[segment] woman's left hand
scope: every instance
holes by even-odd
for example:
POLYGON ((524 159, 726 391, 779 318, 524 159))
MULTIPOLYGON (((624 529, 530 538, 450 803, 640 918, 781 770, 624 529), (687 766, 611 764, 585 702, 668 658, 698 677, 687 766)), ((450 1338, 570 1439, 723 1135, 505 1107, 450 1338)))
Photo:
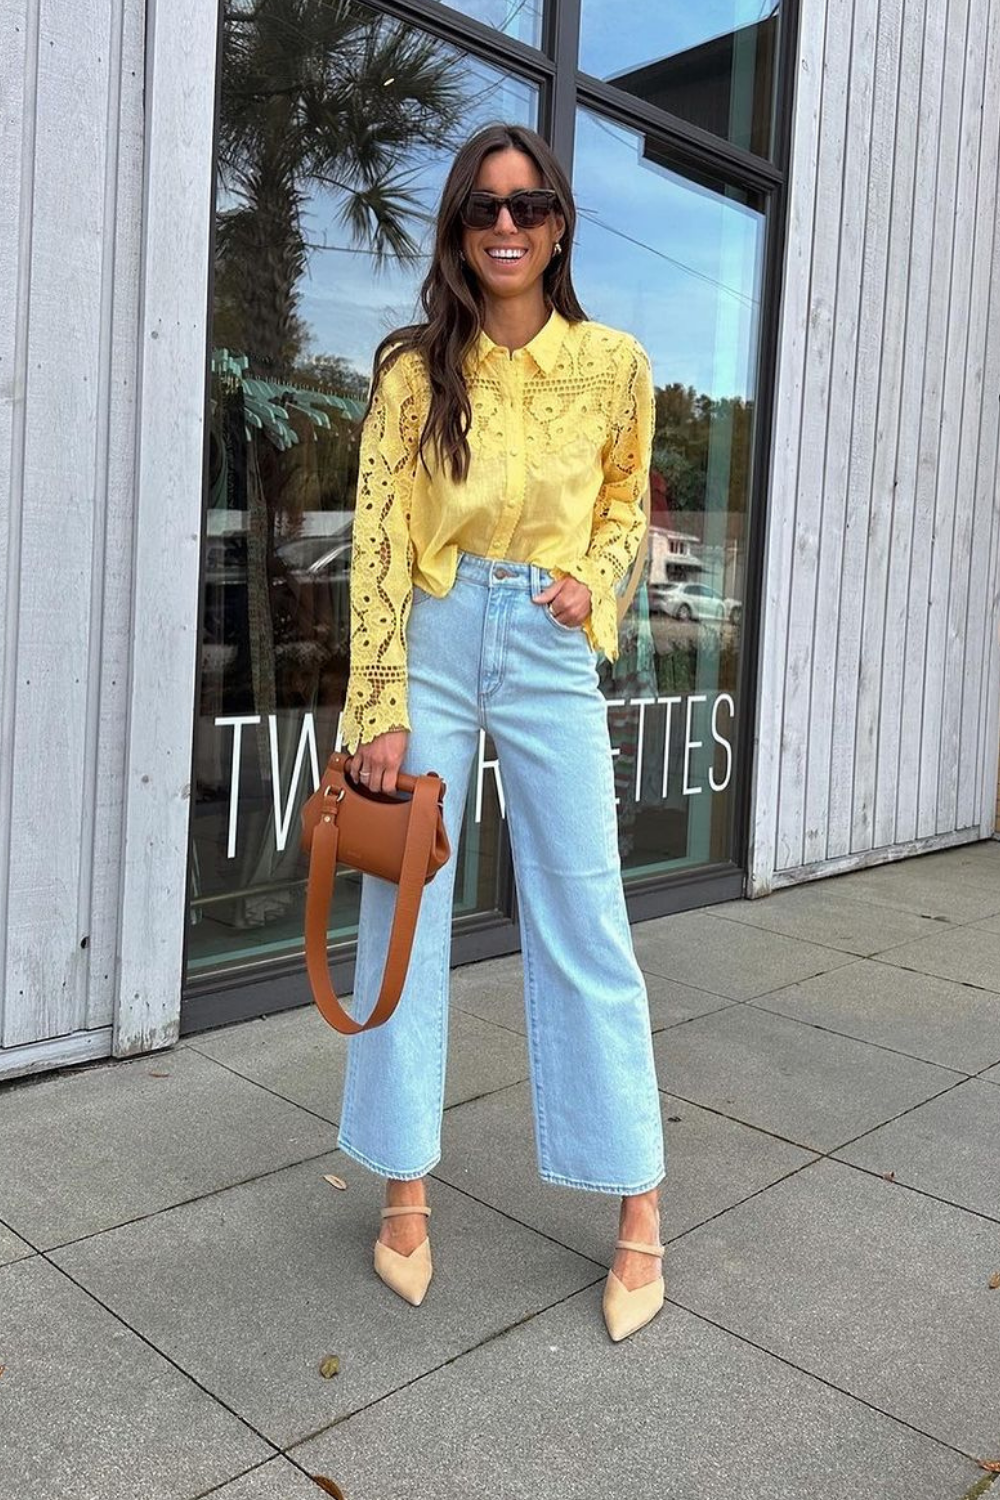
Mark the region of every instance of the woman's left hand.
POLYGON ((568 628, 579 627, 591 613, 591 591, 587 585, 570 576, 566 576, 554 582, 539 594, 533 597, 533 602, 547 607, 550 613, 558 623, 568 628))

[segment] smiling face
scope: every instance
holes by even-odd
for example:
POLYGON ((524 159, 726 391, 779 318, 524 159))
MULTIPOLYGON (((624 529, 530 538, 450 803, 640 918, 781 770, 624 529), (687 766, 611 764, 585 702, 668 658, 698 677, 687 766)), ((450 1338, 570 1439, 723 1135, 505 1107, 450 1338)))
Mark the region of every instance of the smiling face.
MULTIPOLYGON (((462 226, 462 250, 469 269, 476 277, 487 300, 524 298, 544 304, 542 277, 552 258, 555 245, 565 231, 565 221, 559 213, 552 213, 537 229, 519 229, 505 204, 492 228, 478 230, 462 226)), ((473 189, 506 197, 520 190, 540 189, 545 186, 541 172, 530 156, 516 149, 510 148, 490 153, 483 159, 473 189)))

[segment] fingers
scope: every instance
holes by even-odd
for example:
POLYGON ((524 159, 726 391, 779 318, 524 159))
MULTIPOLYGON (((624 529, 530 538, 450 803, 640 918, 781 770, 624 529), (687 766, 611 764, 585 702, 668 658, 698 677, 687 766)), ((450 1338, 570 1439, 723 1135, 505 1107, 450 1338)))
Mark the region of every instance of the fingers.
POLYGON ((555 581, 549 585, 539 594, 532 596, 534 602, 538 604, 547 604, 555 598, 561 590, 563 585, 568 580, 562 579, 555 581))
POLYGON ((557 622, 568 627, 580 626, 591 611, 591 595, 589 586, 568 575, 549 586, 538 595, 532 596, 535 603, 545 606, 557 622))
POLYGON ((396 791, 398 774, 404 759, 408 737, 406 731, 391 731, 365 744, 361 744, 345 765, 350 778, 371 792, 392 794, 396 791))

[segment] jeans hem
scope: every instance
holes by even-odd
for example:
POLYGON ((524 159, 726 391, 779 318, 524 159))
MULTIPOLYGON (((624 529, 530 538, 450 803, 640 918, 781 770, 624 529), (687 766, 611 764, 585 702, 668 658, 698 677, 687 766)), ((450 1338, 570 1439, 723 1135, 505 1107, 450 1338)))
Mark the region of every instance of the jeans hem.
POLYGON ((337 1148, 346 1155, 380 1176, 397 1180, 416 1180, 426 1175, 440 1161, 440 1153, 433 1157, 426 1166, 418 1170, 398 1170, 376 1162, 357 1149, 341 1135, 338 1139, 337 1148))
POLYGON ((611 1184, 604 1182, 590 1182, 569 1177, 540 1168, 540 1175, 543 1181, 554 1185, 622 1196, 634 1196, 651 1190, 665 1179, 665 1169, 661 1168, 658 1174, 638 1185, 611 1184))

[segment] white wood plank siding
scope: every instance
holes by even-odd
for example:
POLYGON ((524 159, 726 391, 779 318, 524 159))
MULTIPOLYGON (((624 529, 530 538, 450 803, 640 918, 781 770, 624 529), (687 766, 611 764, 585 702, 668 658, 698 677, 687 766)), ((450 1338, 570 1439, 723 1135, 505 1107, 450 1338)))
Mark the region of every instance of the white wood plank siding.
POLYGON ((115 999, 122 827, 125 694, 128 680, 135 438, 136 299, 141 202, 143 6, 124 0, 20 0, 7 8, 0 60, 0 396, 0 575, 4 594, 0 679, 0 1074, 26 1071, 26 1049, 38 1045, 46 1067, 59 1065, 61 1037, 68 1057, 92 1054, 81 1038, 93 1032, 98 1050, 108 1052, 115 999))
POLYGON ((184 950, 191 766, 199 612, 198 608, 212 192, 212 167, 218 10, 200 0, 150 0, 146 90, 145 200, 141 264, 140 377, 141 424, 136 483, 131 673, 125 781, 125 842, 121 884, 120 977, 112 1049, 118 1057, 166 1045, 177 1038, 184 950))
POLYGON ((1000 0, 802 0, 766 554, 749 893, 987 834, 991 829, 1000 719, 1000 523, 997 516, 998 404, 1000 397, 1000 262, 997 117, 1000 112, 1000 0))

